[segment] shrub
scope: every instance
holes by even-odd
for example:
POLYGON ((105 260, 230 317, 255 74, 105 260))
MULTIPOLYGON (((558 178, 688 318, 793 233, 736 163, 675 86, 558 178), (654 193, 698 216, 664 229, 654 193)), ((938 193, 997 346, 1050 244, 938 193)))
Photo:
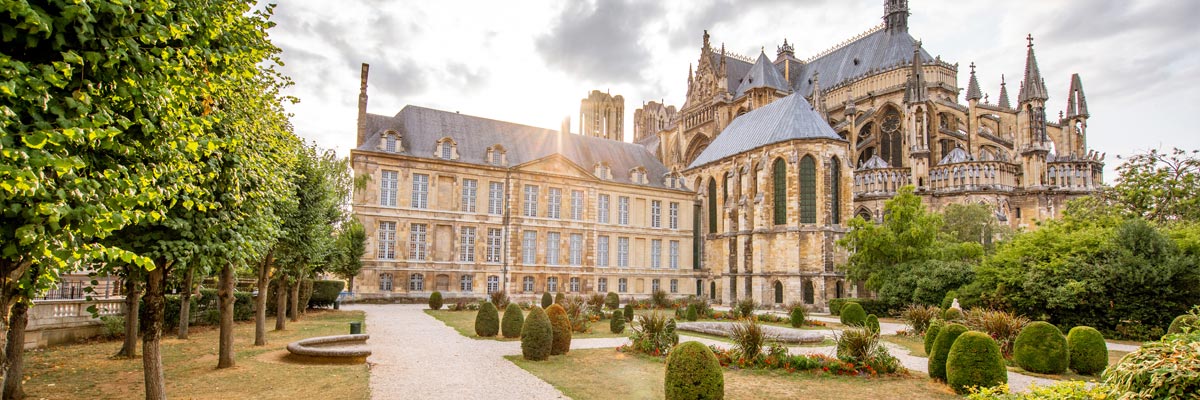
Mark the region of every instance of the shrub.
POLYGON ((1066 339, 1058 328, 1051 324, 1043 321, 1038 321, 1029 324, 1020 332, 1014 343, 1014 359, 1021 368, 1033 372, 1047 374, 1059 374, 1065 372, 1069 364, 1069 354, 1066 339))
POLYGON ((754 314, 754 311, 757 307, 757 305, 752 298, 747 297, 740 300, 736 303, 735 308, 738 314, 742 318, 753 318, 754 314))
POLYGON ((561 355, 569 352, 571 339, 573 330, 570 319, 565 309, 560 304, 555 304, 546 309, 546 313, 552 328, 552 338, 551 355, 561 355))
POLYGON ((842 307, 840 314, 839 313, 841 323, 848 326, 861 326, 865 323, 867 315, 862 307, 857 303, 849 303, 842 307))
POLYGON ((506 309, 510 302, 506 292, 498 290, 491 293, 489 297, 490 297, 490 301, 496 309, 504 308, 506 309))
POLYGON ((495 306, 489 302, 482 303, 476 316, 475 325, 475 331, 477 336, 486 337, 493 337, 497 335, 499 331, 499 319, 498 312, 495 306))
POLYGON ((1109 393, 1113 398, 1146 399, 1186 398, 1200 392, 1200 332, 1192 331, 1185 334, 1171 334, 1158 341, 1144 343, 1141 348, 1123 357, 1117 363, 1105 370, 1102 376, 1103 382, 1111 388, 1109 393))
POLYGON ((1029 322, 1028 318, 1004 311, 974 308, 970 310, 965 317, 966 325, 972 328, 986 333, 998 342, 1002 353, 1006 358, 1011 356, 1013 343, 1020 332, 1029 322))
POLYGON ((975 387, 992 387, 1000 384, 1007 383, 1007 369, 998 345, 991 337, 984 333, 976 331, 969 331, 959 336, 950 347, 946 364, 947 383, 960 395, 968 393, 969 389, 975 387))
POLYGON ((864 322, 865 327, 878 334, 881 330, 878 319, 873 313, 867 316, 865 323, 864 322))
POLYGON ((830 315, 840 315, 841 308, 850 303, 857 303, 868 313, 884 316, 893 315, 899 311, 899 306, 891 304, 881 300, 874 299, 852 298, 839 298, 828 300, 830 315))
POLYGON ((798 328, 804 325, 804 306, 796 306, 792 308, 792 312, 788 314, 788 321, 792 326, 794 328, 798 328))
POLYGON ((954 323, 949 323, 940 329, 937 336, 928 359, 928 369, 930 377, 939 380, 945 381, 947 377, 946 372, 946 363, 949 352, 955 340, 962 334, 968 331, 967 327, 954 323))
POLYGON ((624 332, 625 326, 625 320, 622 312, 618 311, 614 311, 610 320, 610 332, 616 334, 620 334, 624 332))
POLYGON ((443 305, 443 301, 442 294, 438 291, 433 291, 428 300, 429 309, 434 310, 440 310, 443 305))
POLYGON ((1081 375, 1095 375, 1103 371, 1108 366, 1108 356, 1107 345, 1102 334, 1096 329, 1085 326, 1078 326, 1071 329, 1066 337, 1069 354, 1069 365, 1070 369, 1081 375))
POLYGON ((602 314, 603 309, 605 301, 605 295, 598 293, 594 293, 589 295, 586 303, 589 309, 590 313, 598 314, 602 314))
POLYGON ((631 322, 634 321, 634 308, 632 304, 627 304, 624 308, 624 317, 627 322, 631 322))
POLYGON ((890 355, 886 349, 880 342, 878 333, 863 327, 851 327, 836 335, 837 347, 837 355, 839 359, 860 367, 855 367, 856 370, 861 370, 873 374, 877 373, 888 374, 896 372, 900 367, 899 361, 890 355))
POLYGON ((553 303, 553 299, 552 295, 548 292, 544 292, 540 303, 543 309, 550 307, 553 303))
POLYGON ((940 320, 934 320, 928 326, 924 334, 924 350, 927 356, 932 353, 932 347, 935 342, 940 330, 944 325, 944 322, 940 320))
POLYGON ((947 310, 951 309, 953 305, 953 301, 958 297, 957 290, 952 290, 947 292, 942 301, 940 305, 942 310, 947 310))
POLYGON ((950 322, 960 322, 964 321, 963 314, 961 310, 954 308, 944 309, 941 316, 943 320, 950 322))
POLYGON ((1183 328, 1188 328, 1192 330, 1200 329, 1200 320, 1195 315, 1189 314, 1183 314, 1173 319, 1166 333, 1171 334, 1183 333, 1183 328))
POLYGON ((912 304, 905 307, 901 312, 900 316, 912 329, 912 333, 919 334, 925 332, 932 321, 940 316, 940 311, 937 307, 912 304))
POLYGON ((667 359, 664 383, 665 400, 682 400, 711 399, 720 400, 724 398, 724 390, 723 369, 713 352, 707 347, 694 340, 677 345, 670 353, 667 359))
POLYGON ((506 338, 515 338, 521 336, 525 318, 521 309, 517 304, 510 303, 505 310, 502 322, 502 335, 506 338))
POLYGON ((605 298, 605 306, 610 310, 615 310, 619 308, 619 297, 616 293, 612 292, 608 292, 605 298))
POLYGON ((670 307, 670 302, 668 298, 668 294, 663 290, 659 289, 652 292, 650 301, 653 307, 656 308, 661 309, 670 307))
POLYGON ((658 312, 639 316, 637 322, 633 325, 630 337, 633 349, 643 353, 657 356, 667 354, 678 341, 678 337, 674 330, 674 324, 673 320, 658 312))
POLYGON ((523 358, 533 361, 539 361, 548 359, 551 353, 553 342, 553 330, 551 323, 544 310, 539 307, 532 307, 525 319, 522 329, 521 346, 523 358))
POLYGON ((335 304, 346 283, 340 280, 317 280, 313 282, 313 288, 311 297, 309 298, 308 307, 330 307, 335 304))
POLYGON ((757 321, 751 318, 747 318, 733 324, 730 334, 730 338, 733 342, 735 350, 743 357, 750 360, 756 359, 760 356, 766 337, 762 328, 757 321))
POLYGON ((125 320, 123 316, 115 315, 117 316, 111 315, 107 316, 101 316, 100 319, 103 324, 103 336, 110 339, 120 337, 124 334, 124 324, 125 320))
POLYGON ((559 292, 557 293, 556 293, 554 298, 555 304, 561 304, 565 302, 566 298, 564 294, 565 293, 559 292))
POLYGON ((565 309, 573 331, 578 332, 585 333, 589 331, 590 322, 590 318, 585 311, 586 307, 586 301, 580 296, 572 296, 559 303, 565 309))

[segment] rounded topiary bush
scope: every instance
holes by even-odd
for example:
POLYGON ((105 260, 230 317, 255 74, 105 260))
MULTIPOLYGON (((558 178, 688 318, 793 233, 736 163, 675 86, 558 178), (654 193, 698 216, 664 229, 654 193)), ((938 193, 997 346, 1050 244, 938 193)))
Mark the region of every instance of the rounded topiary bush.
POLYGON ((945 381, 947 377, 946 372, 946 363, 949 352, 956 339, 962 334, 967 332, 968 328, 960 324, 950 323, 940 329, 937 336, 928 359, 928 366, 929 376, 932 378, 945 381))
POLYGON ((544 292, 542 297, 541 300, 541 305, 543 309, 550 307, 553 303, 553 299, 552 295, 548 292, 544 292))
POLYGON ((1184 327, 1189 327, 1193 330, 1200 329, 1200 319, 1193 315, 1189 314, 1183 314, 1173 319, 1166 333, 1169 334, 1175 334, 1182 333, 1184 327))
POLYGON ((435 291, 429 296, 428 303, 429 309, 434 310, 440 310, 443 305, 443 299, 442 295, 439 291, 435 291))
POLYGON ((564 293, 560 292, 557 292, 554 299, 555 304, 564 304, 565 302, 565 297, 564 293))
POLYGON ((491 337, 496 336, 499 332, 499 317, 498 312, 495 306, 489 302, 482 302, 479 310, 476 316, 475 325, 475 331, 478 336, 485 337, 491 337))
POLYGON ((551 324, 552 330, 552 339, 551 355, 557 355, 565 354, 569 351, 572 335, 572 327, 570 319, 565 310, 561 305, 555 304, 545 310, 551 324))
POLYGON ((940 330, 944 325, 943 320, 933 320, 930 324, 925 333, 924 344, 924 350, 927 356, 932 353, 932 347, 940 330))
POLYGON ((796 328, 800 328, 804 324, 805 320, 805 315, 804 308, 800 306, 797 306, 792 308, 789 315, 790 319, 790 323, 792 327, 796 328))
POLYGON ((632 323, 634 320, 634 308, 632 304, 626 304, 624 308, 624 317, 626 321, 632 323))
POLYGON ((724 386, 723 371, 717 358, 709 348, 698 342, 688 341, 675 346, 668 354, 665 376, 665 400, 724 399, 724 386))
POLYGON ((687 321, 697 321, 699 317, 698 306, 694 304, 692 304, 687 307, 686 318, 687 321))
POLYGON ((522 329, 521 344, 522 354, 525 359, 534 361, 547 360, 551 354, 553 342, 553 329, 550 321, 544 310, 534 305, 526 316, 522 329))
POLYGON ((625 326, 625 320, 622 312, 618 310, 613 312, 610 321, 610 332, 616 334, 620 334, 624 332, 625 326))
POLYGON ((869 314, 866 319, 864 326, 868 329, 875 333, 880 333, 880 327, 878 319, 875 314, 869 314))
POLYGON ((945 309, 942 314, 942 319, 946 321, 959 321, 963 320, 963 316, 961 310, 954 308, 945 309))
POLYGON ((1046 374, 1059 374, 1065 372, 1070 363, 1069 358, 1069 352, 1066 339, 1057 327, 1045 321, 1037 321, 1029 324, 1022 330, 1015 340, 1013 357, 1018 366, 1028 371, 1046 374))
POLYGON ((1108 356, 1107 345, 1103 336, 1098 330, 1085 326, 1076 326, 1070 330, 1066 338, 1069 352, 1069 365, 1070 369, 1081 375, 1095 375, 1103 371, 1108 366, 1108 356))
POLYGON ((853 302, 847 302, 842 308, 840 312, 840 322, 845 325, 856 326, 861 326, 865 323, 867 315, 865 311, 860 304, 853 302))
POLYGON ((946 366, 947 383, 959 394, 967 394, 972 387, 992 387, 1007 382, 1007 371, 999 345, 987 334, 976 331, 970 331, 960 335, 951 346, 947 357, 946 366))
POLYGON ((520 306, 515 303, 510 303, 507 307, 502 320, 502 335, 507 338, 515 338, 521 336, 524 323, 524 316, 520 306))
POLYGON ((608 292, 605 298, 605 307, 611 310, 619 309, 619 298, 617 294, 613 292, 608 292))

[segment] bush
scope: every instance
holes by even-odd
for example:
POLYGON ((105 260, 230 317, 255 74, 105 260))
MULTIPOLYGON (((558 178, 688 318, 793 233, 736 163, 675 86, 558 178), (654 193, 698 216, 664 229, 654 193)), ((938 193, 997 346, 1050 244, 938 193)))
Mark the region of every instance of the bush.
POLYGON ((717 358, 709 348, 695 341, 690 341, 677 345, 669 354, 667 361, 664 384, 665 400, 683 400, 712 399, 719 400, 724 398, 724 389, 723 370, 717 358))
POLYGON ((1200 329, 1200 320, 1195 315, 1189 314, 1183 314, 1173 319, 1166 333, 1171 334, 1183 333, 1183 328, 1189 328, 1192 330, 1200 329))
POLYGON ((566 354, 570 349, 570 344, 573 330, 570 319, 565 309, 560 304, 556 304, 549 307, 546 311, 547 316, 550 321, 552 329, 552 339, 551 355, 557 355, 566 354))
POLYGON ((619 308, 620 304, 619 296, 613 292, 608 292, 605 298, 605 307, 610 310, 615 310, 619 308))
POLYGON ((552 295, 548 292, 544 292, 540 303, 543 309, 545 309, 549 307, 553 304, 553 299, 552 295))
POLYGON ((1185 334, 1171 334, 1158 341, 1144 343, 1141 348, 1125 356, 1103 373, 1102 379, 1105 384, 1111 387, 1110 394, 1113 398, 1146 399, 1187 398, 1188 394, 1195 398, 1194 394, 1200 393, 1200 332, 1192 331, 1185 334))
POLYGON ((625 326, 625 320, 622 312, 618 311, 614 311, 610 319, 610 332, 616 334, 620 334, 624 332, 625 326))
POLYGON ((564 294, 565 293, 559 292, 555 294, 555 304, 561 304, 565 302, 566 298, 564 294))
POLYGON ((969 331, 959 336, 951 346, 946 363, 947 382, 959 395, 968 393, 970 388, 979 387, 991 387, 1007 383, 1007 369, 998 345, 991 337, 984 333, 976 331, 969 331))
POLYGON ((737 302, 734 308, 740 318, 754 318, 754 311, 757 307, 757 305, 752 298, 747 297, 742 299, 737 302))
POLYGON ((946 371, 946 364, 950 349, 958 337, 968 331, 967 327, 954 323, 950 323, 940 329, 937 336, 928 359, 928 369, 930 377, 944 382, 947 378, 946 371))
POLYGON ((947 292, 942 301, 940 305, 942 310, 947 310, 951 309, 953 305, 953 301, 958 297, 957 290, 952 290, 947 292))
POLYGON ((688 304, 687 309, 687 315, 683 316, 686 317, 688 321, 694 321, 700 319, 700 313, 699 306, 692 304, 688 304))
POLYGON ((865 323, 864 322, 865 327, 878 334, 881 330, 878 319, 873 313, 867 316, 865 323))
POLYGON ((428 305, 430 310, 440 310, 443 305, 443 301, 442 294, 438 291, 434 291, 430 296, 428 300, 428 305))
POLYGON ((898 360, 890 355, 885 347, 881 345, 879 334, 863 327, 851 327, 836 335, 836 354, 840 360, 849 362, 853 365, 860 366, 854 369, 859 370, 864 370, 869 373, 891 374, 899 370, 900 364, 898 360))
POLYGON ((502 335, 506 338, 515 338, 521 336, 525 318, 521 309, 517 304, 510 303, 507 307, 502 320, 502 335))
POLYGON ((942 319, 949 322, 960 322, 964 321, 963 314, 961 310, 954 308, 945 309, 942 313, 942 319))
POLYGON ((791 326, 795 328, 800 328, 804 324, 805 320, 805 314, 803 306, 796 306, 791 309, 789 317, 789 321, 791 326))
POLYGON ((671 306, 671 302, 669 301, 667 292, 663 290, 659 289, 652 292, 651 297, 651 303, 654 308, 663 309, 671 306))
POLYGON ((1069 353, 1069 365, 1070 369, 1081 375, 1095 375, 1103 371, 1108 366, 1108 356, 1107 345, 1102 334, 1096 329, 1085 326, 1078 326, 1071 329, 1066 337, 1069 353))
POLYGON ((924 350, 927 356, 932 353, 932 347, 935 342, 940 330, 944 325, 944 322, 940 320, 934 320, 928 326, 924 334, 924 350))
POLYGON ((914 334, 919 334, 926 331, 931 321, 939 317, 941 313, 937 307, 912 304, 905 307, 901 312, 900 317, 911 327, 914 334))
POLYGON ((751 318, 747 318, 733 324, 730 334, 730 338, 734 345, 734 349, 744 358, 750 360, 755 360, 760 356, 766 340, 766 336, 761 326, 757 321, 751 318))
POLYGON ((521 344, 522 354, 524 359, 534 361, 539 361, 548 359, 551 354, 553 342, 553 330, 551 323, 544 310, 539 307, 532 307, 526 317, 522 329, 521 344))
POLYGON ((678 341, 678 335, 674 332, 675 325, 673 320, 658 312, 639 316, 632 328, 630 339, 634 350, 651 355, 658 356, 667 354, 678 341))
POLYGON ((828 304, 831 315, 840 315, 841 308, 850 303, 857 303, 864 309, 866 313, 875 314, 881 316, 886 316, 893 315, 899 311, 898 305, 894 305, 877 299, 849 298, 839 298, 829 300, 828 304))
POLYGON ((966 397, 967 400, 1086 400, 1110 398, 1107 393, 1110 388, 1102 384, 1089 386, 1085 381, 1060 381, 1050 385, 1042 386, 1032 382, 1027 391, 1020 393, 1009 393, 1008 385, 1002 384, 992 388, 981 388, 966 397))
POLYGON ((509 299, 505 291, 498 290, 491 293, 489 297, 490 297, 490 302, 498 309, 503 308, 507 309, 507 307, 510 303, 509 299))
POLYGON ((1046 374, 1060 374, 1066 371, 1069 364, 1069 354, 1066 339, 1058 328, 1051 324, 1043 321, 1038 321, 1029 324, 1020 332, 1014 343, 1014 359, 1018 366, 1028 371, 1046 374))
POLYGON ((967 326, 986 333, 998 342, 1002 353, 1006 358, 1011 356, 1013 343, 1020 332, 1029 322, 1028 318, 1003 311, 974 308, 968 311, 965 320, 967 326))
POLYGON ((332 307, 338 298, 345 285, 345 281, 335 280, 315 280, 313 284, 312 296, 309 298, 308 307, 332 307))
POLYGON ((631 322, 634 321, 635 311, 634 313, 634 308, 632 304, 627 304, 624 308, 624 317, 627 322, 631 322))
POLYGON ((495 306, 489 302, 484 302, 481 305, 476 317, 475 324, 475 331, 478 336, 485 337, 495 337, 499 332, 499 319, 498 312, 495 306))
POLYGON ((100 319, 103 324, 103 337, 111 339, 123 336, 124 332, 124 324, 125 320, 123 316, 117 315, 110 315, 106 316, 101 316, 100 319))
POLYGON ((593 293, 588 296, 588 298, 586 302, 590 313, 602 315, 603 310, 605 301, 605 295, 598 293, 593 293))
POLYGON ((866 321, 867 314, 861 306, 857 303, 849 303, 843 306, 839 315, 841 323, 848 326, 862 326, 866 321))

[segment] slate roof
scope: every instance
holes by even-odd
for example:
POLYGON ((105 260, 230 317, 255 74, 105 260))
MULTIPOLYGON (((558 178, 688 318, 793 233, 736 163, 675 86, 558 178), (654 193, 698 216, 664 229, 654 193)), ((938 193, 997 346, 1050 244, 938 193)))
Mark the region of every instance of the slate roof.
POLYGON ((972 161, 971 157, 965 150, 960 147, 955 147, 957 148, 952 149, 948 154, 939 161, 938 165, 942 165, 972 161))
POLYGON ((767 145, 797 139, 831 139, 843 141, 802 96, 797 93, 792 94, 749 112, 733 120, 716 138, 692 163, 688 168, 694 168, 720 160, 730 156, 767 145))
MULTIPOLYGON (((829 88, 834 87, 848 80, 862 76, 873 70, 888 68, 900 65, 911 64, 912 53, 915 40, 908 32, 900 31, 891 32, 880 29, 812 60, 806 64, 797 76, 803 78, 796 81, 793 89, 800 93, 811 93, 812 79, 815 74, 819 74, 822 87, 829 88), (853 62, 857 59, 858 63, 853 62)), ((919 53, 923 63, 934 61, 932 57, 922 48, 919 53)))
MULTIPOLYGON (((754 64, 733 57, 725 57, 726 62, 727 84, 726 88, 733 90, 739 87, 741 83, 741 79, 745 77, 754 64)), ((720 62, 722 57, 720 53, 715 51, 711 53, 711 60, 713 67, 719 69, 720 62)))
POLYGON ((735 97, 739 97, 743 95, 748 91, 756 88, 765 87, 783 91, 788 91, 789 85, 784 79, 782 75, 768 59, 764 52, 760 54, 754 64, 741 80, 741 84, 736 88, 735 97))
POLYGON ((388 130, 393 130, 400 134, 406 156, 433 159, 437 141, 448 136, 456 142, 459 159, 453 161, 486 166, 486 152, 489 147, 499 144, 505 149, 508 166, 515 166, 558 153, 590 173, 597 162, 605 161, 611 169, 612 181, 630 184, 630 170, 640 166, 646 169, 649 183, 642 186, 666 188, 662 178, 669 170, 642 145, 575 134, 562 135, 562 148, 558 149, 559 131, 410 105, 393 116, 367 114, 367 138, 358 150, 376 151, 382 134, 388 130))

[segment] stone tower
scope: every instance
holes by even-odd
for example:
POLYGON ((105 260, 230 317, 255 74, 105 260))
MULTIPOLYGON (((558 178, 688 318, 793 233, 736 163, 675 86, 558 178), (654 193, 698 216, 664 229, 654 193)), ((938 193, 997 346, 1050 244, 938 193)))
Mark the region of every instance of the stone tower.
POLYGON ((625 140, 623 138, 624 98, 620 95, 613 96, 608 93, 593 90, 588 97, 581 100, 580 111, 580 125, 579 134, 621 141, 625 140))

